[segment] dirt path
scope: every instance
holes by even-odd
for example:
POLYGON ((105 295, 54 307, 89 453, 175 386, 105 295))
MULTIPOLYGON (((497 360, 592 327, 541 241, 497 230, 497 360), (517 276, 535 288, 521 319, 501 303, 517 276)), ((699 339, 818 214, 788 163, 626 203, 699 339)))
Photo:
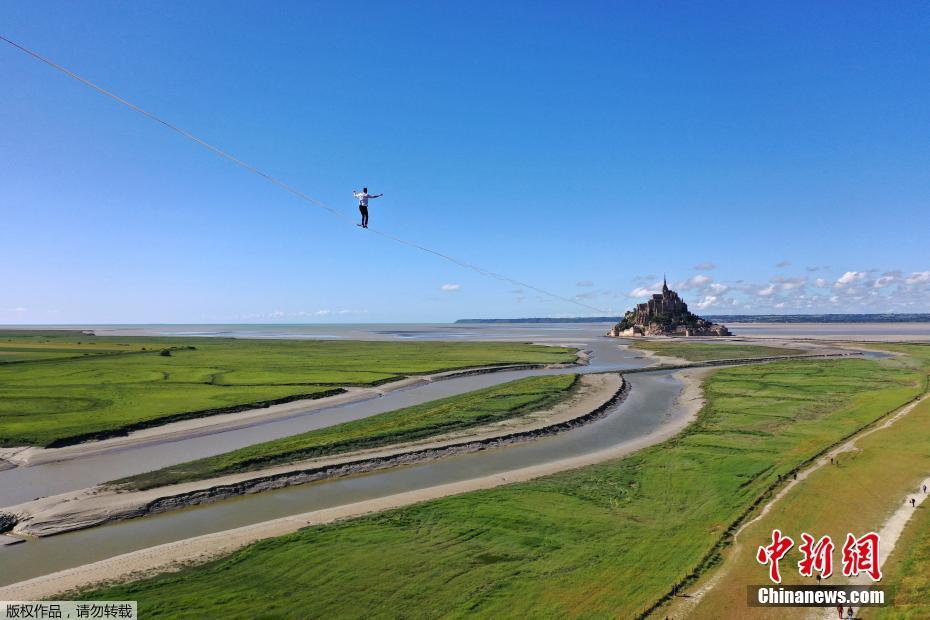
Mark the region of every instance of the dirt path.
POLYGON ((684 387, 678 399, 686 415, 646 436, 598 452, 483 477, 406 492, 366 501, 286 517, 243 527, 182 540, 132 552, 82 566, 57 572, 0 588, 0 600, 32 600, 51 597, 59 593, 104 582, 139 578, 146 575, 177 569, 230 553, 258 540, 287 534, 309 525, 318 525, 408 505, 432 499, 519 482, 624 456, 673 437, 694 420, 703 403, 701 380, 711 369, 681 371, 675 375, 683 381, 684 387))
MULTIPOLYGON (((930 476, 919 483, 915 492, 906 494, 903 499, 903 503, 882 525, 878 531, 880 537, 879 566, 883 565, 894 550, 907 524, 914 515, 916 506, 922 505, 929 495, 923 492, 922 487, 930 488, 930 476), (915 499, 915 506, 911 507, 910 498, 915 499)), ((831 620, 836 617, 836 611, 832 609, 826 610, 815 610, 808 616, 812 618, 821 618, 825 620, 831 620)), ((852 585, 871 585, 871 580, 865 574, 847 581, 852 585)), ((858 617, 859 608, 854 608, 854 616, 858 617)))

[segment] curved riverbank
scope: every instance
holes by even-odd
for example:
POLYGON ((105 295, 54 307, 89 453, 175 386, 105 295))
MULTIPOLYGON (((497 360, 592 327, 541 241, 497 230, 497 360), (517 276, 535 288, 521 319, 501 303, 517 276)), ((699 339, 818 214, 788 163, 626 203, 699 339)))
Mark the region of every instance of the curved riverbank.
POLYGON ((190 506, 214 502, 232 497, 398 466, 422 463, 453 455, 465 454, 554 435, 584 425, 601 417, 624 398, 628 390, 626 382, 617 373, 581 376, 579 392, 567 401, 547 409, 514 419, 421 440, 353 452, 339 456, 308 459, 265 469, 132 492, 101 486, 41 499, 4 509, 0 516, 7 527, 0 530, 26 536, 47 536, 190 506))
MULTIPOLYGON (((245 412, 135 433, 129 437, 47 451, 40 448, 28 448, 28 453, 17 455, 20 460, 28 458, 27 466, 7 467, 0 474, 0 506, 9 506, 39 497, 55 495, 88 487, 114 478, 114 472, 127 476, 229 451, 250 445, 468 392, 539 374, 558 374, 566 371, 562 364, 544 367, 523 364, 458 370, 434 375, 413 377, 376 388, 350 388, 347 394, 317 401, 299 402, 251 412, 245 412)), ((619 350, 614 354, 605 348, 603 357, 623 365, 628 356, 619 350)), ((587 354, 581 354, 577 363, 569 366, 587 372, 591 370, 587 354)))
POLYGON ((662 372, 629 376, 630 391, 626 398, 601 418, 571 431, 548 437, 407 466, 384 469, 361 475, 349 476, 242 496, 219 502, 153 515, 143 519, 131 519, 54 536, 30 539, 24 544, 0 548, 0 562, 5 567, 0 573, 0 585, 5 585, 171 542, 260 523, 290 516, 362 502, 447 484, 498 475, 509 478, 509 472, 633 445, 687 416, 686 403, 680 398, 683 382, 677 375, 662 372))
POLYGON ((647 434, 620 441, 611 447, 586 454, 492 474, 302 513, 158 545, 0 587, 0 597, 13 600, 50 597, 58 593, 102 583, 177 569, 227 554, 256 541, 293 532, 309 525, 319 525, 443 497, 527 480, 624 456, 672 437, 694 420, 704 401, 700 380, 710 370, 698 369, 680 372, 675 375, 684 384, 675 401, 680 414, 667 419, 647 434))
POLYGON ((493 373, 554 368, 569 368, 586 364, 588 358, 579 356, 577 364, 514 364, 448 371, 419 376, 412 376, 376 386, 337 388, 318 397, 287 397, 273 402, 242 405, 215 411, 194 412, 181 419, 124 430, 117 436, 54 447, 41 447, 29 446, 0 449, 0 462, 6 462, 16 466, 31 466, 44 463, 70 460, 98 454, 246 428, 297 415, 304 415, 322 409, 381 397, 392 392, 439 381, 493 373))

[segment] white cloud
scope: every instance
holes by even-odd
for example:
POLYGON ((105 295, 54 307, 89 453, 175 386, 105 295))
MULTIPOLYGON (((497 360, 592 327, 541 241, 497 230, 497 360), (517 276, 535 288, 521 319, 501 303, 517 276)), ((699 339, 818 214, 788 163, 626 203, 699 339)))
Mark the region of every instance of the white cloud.
POLYGON ((702 262, 697 264, 692 267, 696 270, 712 270, 716 268, 716 264, 712 262, 702 262))
POLYGON ((828 282, 823 278, 817 278, 814 282, 814 286, 818 288, 824 288, 828 286, 828 282))
POLYGON ((834 285, 837 288, 841 288, 862 280, 866 277, 866 273, 857 271, 847 271, 838 279, 834 285))
POLYGON ((328 309, 319 309, 321 310, 317 310, 314 314, 317 316, 325 316, 329 315, 333 312, 332 311, 328 309))
POLYGON ((792 262, 787 260, 783 260, 775 264, 775 267, 780 268, 782 268, 787 267, 792 265, 792 262))
POLYGON ((716 295, 720 295, 724 293, 729 290, 729 286, 724 284, 718 283, 711 283, 708 288, 716 295))
POLYGON ((713 281, 713 277, 703 274, 698 274, 677 285, 681 290, 689 290, 702 287, 713 281))
POLYGON ((594 282, 589 280, 584 280, 576 282, 576 286, 579 287, 592 287, 594 286, 594 282))
POLYGON ((765 297, 770 296, 775 293, 776 289, 776 285, 774 283, 770 283, 770 284, 756 292, 757 295, 765 297))
POLYGON ((702 310, 717 304, 718 296, 708 295, 696 304, 698 309, 702 310))
POLYGON ((783 279, 777 282, 782 291, 790 291, 804 288, 807 281, 803 276, 798 278, 791 278, 783 279))
POLYGON ((922 272, 914 272, 905 278, 905 282, 909 285, 930 283, 930 271, 924 271, 922 272))
POLYGON ((634 289, 628 294, 631 297, 637 298, 648 297, 656 293, 660 292, 660 283, 656 283, 649 287, 642 286, 634 289))
POLYGON ((451 292, 460 290, 461 286, 460 284, 452 284, 448 283, 442 285, 439 289, 445 292, 451 292))

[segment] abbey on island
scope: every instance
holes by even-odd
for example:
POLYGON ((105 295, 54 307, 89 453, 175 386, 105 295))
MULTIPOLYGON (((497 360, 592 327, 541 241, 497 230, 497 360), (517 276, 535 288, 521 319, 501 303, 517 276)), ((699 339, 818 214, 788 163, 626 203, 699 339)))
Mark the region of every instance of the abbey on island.
POLYGON ((641 336, 730 336, 731 334, 725 326, 708 321, 690 312, 687 305, 678 294, 667 287, 667 281, 663 279, 662 293, 653 294, 648 301, 637 305, 634 309, 626 312, 622 320, 609 331, 607 336, 614 337, 641 336))

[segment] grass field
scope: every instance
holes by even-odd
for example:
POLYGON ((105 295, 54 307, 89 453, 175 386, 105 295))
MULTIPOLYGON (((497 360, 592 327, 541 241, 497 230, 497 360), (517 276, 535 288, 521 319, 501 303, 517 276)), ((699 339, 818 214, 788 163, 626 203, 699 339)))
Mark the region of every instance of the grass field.
POLYGON ((0 364, 0 446, 38 445, 53 446, 104 437, 175 420, 294 399, 338 393, 343 386, 371 386, 413 375, 470 367, 516 363, 554 363, 575 361, 574 350, 515 343, 385 342, 187 338, 97 337, 56 332, 44 337, 30 333, 20 336, 12 332, 0 332, 0 350, 21 356, 14 350, 42 346, 58 352, 84 346, 88 338, 94 339, 95 355, 0 364))
POLYGON ((39 331, 15 330, 17 331, 0 331, 0 365, 7 363, 53 359, 81 357, 93 355, 123 353, 141 350, 143 345, 135 343, 125 343, 101 341, 92 336, 72 331, 59 330, 39 331))
POLYGON ((274 465, 419 439, 499 421, 550 407, 570 396, 577 381, 578 375, 568 374, 527 378, 472 392, 430 402, 251 446, 223 454, 184 463, 115 481, 116 486, 133 489, 143 489, 245 471, 250 471, 274 465))
POLYGON ((777 356, 787 356, 804 354, 809 352, 800 349, 796 349, 758 345, 721 343, 717 344, 696 342, 672 341, 635 341, 630 346, 637 349, 652 351, 660 355, 676 357, 696 362, 726 359, 750 359, 777 356))
MULTIPOLYGON (((727 553, 723 577, 688 617, 708 620, 721 617, 764 618, 785 618, 783 609, 748 609, 746 605, 746 586, 767 582, 767 569, 755 561, 757 546, 771 542, 771 532, 775 527, 799 542, 801 532, 808 532, 818 537, 829 534, 838 547, 834 553, 835 575, 824 584, 843 584, 839 550, 848 532, 858 535, 878 529, 891 513, 900 507, 905 496, 916 492, 918 483, 930 473, 930 401, 926 401, 891 426, 856 440, 857 450, 841 454, 834 465, 826 466, 813 473, 771 508, 764 517, 740 534, 740 545, 734 553, 727 553)), ((927 504, 917 510, 918 521, 910 523, 884 570, 885 574, 882 584, 896 588, 895 609, 862 612, 861 617, 930 618, 930 537, 927 504)), ((882 345, 883 349, 895 349, 909 354, 911 358, 894 362, 918 370, 925 380, 930 367, 930 346, 882 345)), ((815 579, 800 577, 796 568, 801 556, 796 545, 782 561, 783 583, 814 585, 815 579)), ((674 617, 681 617, 680 611, 673 608, 667 612, 674 617)))
POLYGON ((261 542, 211 564, 82 595, 86 598, 138 600, 145 617, 197 616, 250 617, 257 607, 270 617, 360 617, 512 616, 517 609, 523 617, 633 617, 653 605, 715 553, 729 526, 800 463, 915 396, 923 387, 921 374, 888 362, 849 360, 790 361, 723 369, 707 378, 707 403, 696 422, 675 439, 625 458, 528 482, 438 500, 261 542))

